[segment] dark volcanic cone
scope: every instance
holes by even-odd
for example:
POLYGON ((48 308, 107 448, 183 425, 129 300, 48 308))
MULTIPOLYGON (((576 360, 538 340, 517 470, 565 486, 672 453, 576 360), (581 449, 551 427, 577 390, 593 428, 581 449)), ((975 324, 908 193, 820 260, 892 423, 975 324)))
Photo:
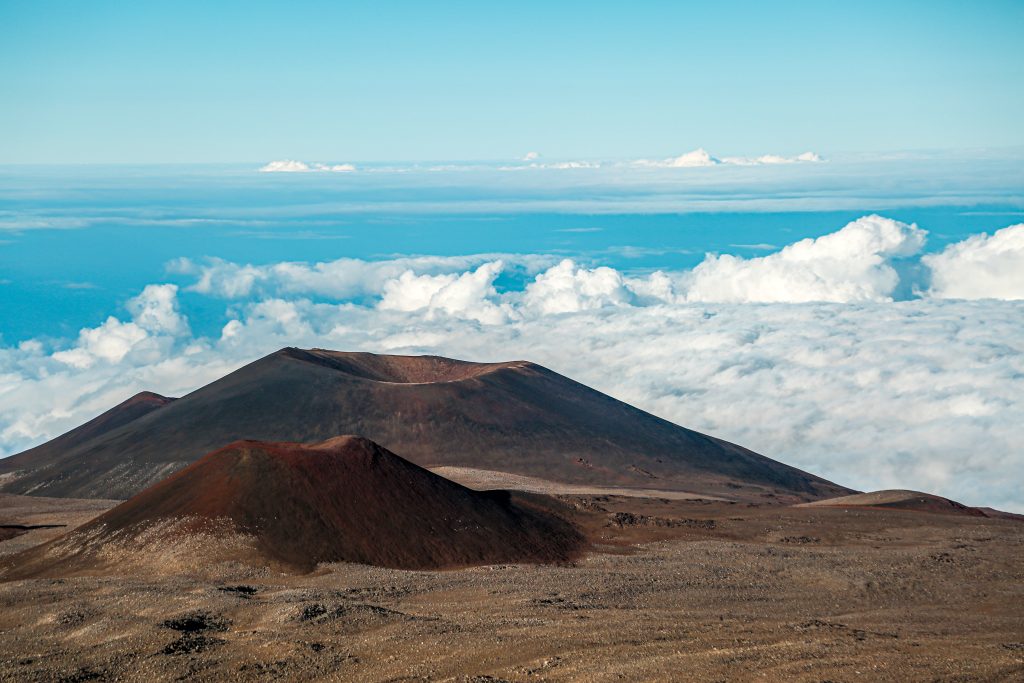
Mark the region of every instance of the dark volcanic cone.
POLYGON ((20 457, 30 460, 39 457, 44 458, 53 451, 71 450, 98 438, 176 400, 146 390, 135 395, 76 428, 37 447, 21 453, 20 457))
POLYGON ((313 445, 240 441, 209 454, 64 537, 25 553, 8 576, 107 570, 120 563, 136 564, 147 556, 175 571, 220 561, 242 561, 310 571, 320 562, 351 562, 405 569, 432 569, 494 563, 543 563, 568 561, 580 551, 584 540, 572 525, 537 502, 502 491, 476 492, 429 472, 361 437, 343 436, 313 445))
POLYGON ((239 439, 312 442, 343 434, 361 434, 424 467, 455 466, 513 473, 570 484, 660 489, 752 500, 805 501, 851 493, 846 489, 723 440, 680 427, 530 362, 472 363, 431 356, 409 357, 288 348, 256 361, 188 395, 95 437, 70 443, 51 442, 0 462, 0 491, 81 498, 127 498, 213 450, 239 439))

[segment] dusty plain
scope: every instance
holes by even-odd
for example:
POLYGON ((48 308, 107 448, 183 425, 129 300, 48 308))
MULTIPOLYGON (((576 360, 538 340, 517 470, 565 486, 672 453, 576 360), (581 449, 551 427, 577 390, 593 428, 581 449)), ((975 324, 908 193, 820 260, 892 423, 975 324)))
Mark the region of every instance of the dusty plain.
MULTIPOLYGON (((242 566, 222 566, 162 576, 87 576, 0 582, 0 681, 150 680, 553 681, 563 680, 1024 681, 1024 523, 1012 520, 900 511, 809 508, 600 495, 562 497, 578 509, 576 520, 596 544, 584 559, 567 566, 492 566, 435 572, 401 571, 346 564, 323 565, 310 574, 288 575, 242 566)), ((7 496, 0 505, 0 527, 36 522, 80 524, 111 503, 7 496)), ((0 544, 0 560, 53 536, 59 528, 26 529, 0 544)))

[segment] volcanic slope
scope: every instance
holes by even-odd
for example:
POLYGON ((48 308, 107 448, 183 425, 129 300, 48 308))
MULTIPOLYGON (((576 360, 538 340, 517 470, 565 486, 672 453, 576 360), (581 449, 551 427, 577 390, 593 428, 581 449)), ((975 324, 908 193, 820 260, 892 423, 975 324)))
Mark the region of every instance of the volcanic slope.
POLYGON ((494 563, 545 563, 570 561, 582 548, 583 538, 573 525, 551 510, 559 503, 503 491, 474 491, 429 472, 361 437, 341 436, 313 445, 240 441, 219 449, 64 536, 13 558, 5 579, 35 575, 50 576, 144 567, 163 573, 207 567, 220 562, 237 562, 309 571, 322 562, 349 562, 404 569, 432 569, 494 563))
MULTIPOLYGON (((800 505, 800 507, 824 507, 847 508, 903 510, 944 514, 954 514, 981 517, 989 516, 985 511, 936 495, 910 490, 881 490, 873 492, 862 493, 822 500, 800 505)), ((1005 513, 992 512, 997 515, 1005 513)))
POLYGON ((252 363, 188 395, 103 434, 66 448, 48 444, 0 461, 1 491, 51 496, 126 498, 216 448, 239 439, 306 442, 323 440, 339 434, 361 434, 424 467, 457 466, 532 476, 565 483, 686 491, 737 498, 797 502, 847 494, 849 490, 727 442, 675 425, 530 362, 472 363, 431 356, 395 356, 286 348, 252 363))

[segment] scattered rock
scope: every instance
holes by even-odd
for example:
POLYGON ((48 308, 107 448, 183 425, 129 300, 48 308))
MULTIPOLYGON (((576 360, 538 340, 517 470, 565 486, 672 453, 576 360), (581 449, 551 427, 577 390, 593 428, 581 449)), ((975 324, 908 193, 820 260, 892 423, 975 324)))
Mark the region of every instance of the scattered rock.
POLYGON ((222 632, 227 630, 231 623, 228 619, 222 616, 203 611, 194 611, 176 618, 165 620, 162 626, 187 633, 196 633, 208 631, 222 632))
POLYGON ((328 610, 324 604, 316 603, 305 606, 299 616, 299 621, 311 621, 316 619, 321 616, 326 614, 328 610))
POLYGON ((609 515, 609 522, 605 526, 620 528, 640 526, 666 528, 680 528, 715 529, 716 525, 715 520, 683 519, 657 517, 646 515, 642 515, 626 512, 618 512, 609 515))
POLYGON ((799 536, 788 536, 780 539, 780 543, 803 544, 812 544, 819 543, 822 539, 815 537, 811 537, 804 535, 799 536))
POLYGON ((348 617, 368 616, 380 618, 391 617, 406 619, 411 617, 405 613, 370 604, 344 604, 329 608, 321 603, 312 603, 304 607, 297 617, 299 621, 320 623, 348 617))
POLYGON ((185 632, 181 637, 167 645, 161 652, 166 655, 191 654, 203 652, 211 648, 222 644, 226 642, 225 640, 211 637, 195 632, 185 632))
POLYGON ((58 679, 62 683, 78 683, 86 681, 99 680, 103 680, 107 677, 103 671, 93 669, 88 667, 84 667, 69 675, 58 679))
POLYGON ((95 614, 94 610, 82 609, 77 609, 60 613, 56 618, 56 622, 61 625, 71 627, 80 625, 95 614))

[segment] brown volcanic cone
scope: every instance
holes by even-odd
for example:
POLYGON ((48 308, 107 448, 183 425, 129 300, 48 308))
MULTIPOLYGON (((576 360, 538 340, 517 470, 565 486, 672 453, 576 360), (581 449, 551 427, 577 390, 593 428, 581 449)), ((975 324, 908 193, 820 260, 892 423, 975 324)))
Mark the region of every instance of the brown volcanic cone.
POLYGON ((424 467, 453 466, 506 472, 571 484, 647 488, 762 500, 762 493, 793 502, 847 494, 851 491, 728 442, 677 426, 531 362, 473 363, 430 356, 410 357, 287 348, 250 364, 190 394, 94 438, 64 445, 52 442, 0 461, 0 491, 61 497, 127 498, 215 449, 239 439, 309 442, 344 434, 361 434, 424 467))
POLYGON ((967 506, 955 501, 935 495, 911 490, 881 490, 873 492, 862 493, 817 501, 801 505, 798 507, 825 507, 902 510, 943 514, 953 514, 984 517, 989 515, 977 508, 967 506))
POLYGON ((568 561, 578 553, 584 540, 571 524, 543 507, 503 491, 475 492, 416 466, 366 439, 343 435, 314 445, 239 441, 210 454, 62 538, 26 553, 9 576, 102 570, 119 563, 133 564, 153 552, 154 562, 197 566, 218 561, 244 561, 310 570, 319 563, 344 561, 396 568, 427 569, 497 563, 540 563, 568 561), (198 551, 189 557, 189 547, 198 551))

